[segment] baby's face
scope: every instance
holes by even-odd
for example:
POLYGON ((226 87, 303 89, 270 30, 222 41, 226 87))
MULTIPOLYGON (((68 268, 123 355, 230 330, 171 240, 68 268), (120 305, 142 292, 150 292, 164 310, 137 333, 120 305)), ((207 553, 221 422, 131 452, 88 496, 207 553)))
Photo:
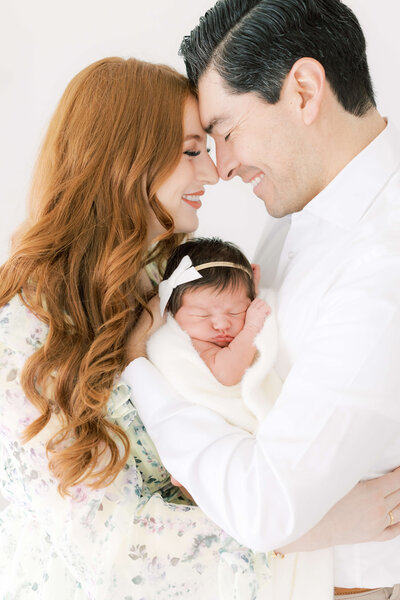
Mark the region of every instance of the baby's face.
POLYGON ((184 293, 181 306, 174 317, 184 331, 193 339, 210 342, 222 347, 227 346, 243 328, 245 321, 247 309, 251 303, 244 285, 234 289, 230 288, 220 291, 210 287, 201 287, 184 293))

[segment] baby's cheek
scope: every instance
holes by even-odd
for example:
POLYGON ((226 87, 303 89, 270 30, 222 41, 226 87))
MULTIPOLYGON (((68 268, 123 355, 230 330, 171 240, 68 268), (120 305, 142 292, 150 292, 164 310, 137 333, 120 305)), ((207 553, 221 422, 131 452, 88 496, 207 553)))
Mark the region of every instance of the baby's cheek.
POLYGON ((238 333, 242 330, 245 324, 246 314, 245 312, 244 315, 241 317, 239 325, 238 333))

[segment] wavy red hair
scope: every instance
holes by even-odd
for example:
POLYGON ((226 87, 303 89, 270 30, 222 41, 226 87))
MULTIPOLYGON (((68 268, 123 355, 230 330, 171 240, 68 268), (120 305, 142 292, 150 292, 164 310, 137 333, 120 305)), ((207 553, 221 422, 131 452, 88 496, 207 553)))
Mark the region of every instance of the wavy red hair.
POLYGON ((23 369, 21 382, 25 393, 41 415, 25 429, 24 439, 29 440, 45 427, 54 411, 62 417, 63 427, 47 444, 50 469, 59 481, 59 491, 64 494, 81 481, 97 489, 112 482, 127 461, 130 443, 124 431, 107 418, 107 404, 114 382, 126 364, 125 342, 148 298, 140 280, 144 267, 152 259, 159 264, 183 238, 174 234, 173 220, 157 200, 157 190, 179 161, 183 143, 182 121, 185 101, 190 91, 187 79, 167 66, 151 64, 133 59, 107 58, 94 63, 79 73, 69 84, 53 116, 36 165, 31 192, 29 217, 15 237, 11 256, 0 269, 0 305, 4 305, 18 292, 26 305, 50 328, 45 344, 28 359, 23 369), (153 211, 165 230, 149 257, 147 232, 149 211, 153 211))

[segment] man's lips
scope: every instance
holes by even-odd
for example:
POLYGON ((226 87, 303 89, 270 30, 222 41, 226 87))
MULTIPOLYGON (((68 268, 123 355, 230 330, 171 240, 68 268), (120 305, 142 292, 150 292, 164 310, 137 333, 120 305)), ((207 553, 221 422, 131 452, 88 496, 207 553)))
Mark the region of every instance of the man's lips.
POLYGON ((256 174, 249 178, 243 178, 243 182, 245 183, 249 183, 252 187, 253 191, 255 191, 258 186, 261 182, 264 179, 265 175, 262 171, 260 171, 256 173, 256 174))

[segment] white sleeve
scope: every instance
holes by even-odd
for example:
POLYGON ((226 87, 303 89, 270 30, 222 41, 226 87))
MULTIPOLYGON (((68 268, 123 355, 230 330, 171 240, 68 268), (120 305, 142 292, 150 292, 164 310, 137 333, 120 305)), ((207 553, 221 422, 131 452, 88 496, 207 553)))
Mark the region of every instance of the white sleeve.
POLYGON ((400 375, 398 360, 400 353, 400 280, 398 266, 394 268, 390 263, 378 268, 371 267, 340 282, 325 298, 316 324, 291 370, 276 404, 262 423, 255 437, 227 423, 212 411, 192 405, 169 390, 156 370, 144 359, 138 359, 129 365, 123 376, 133 388, 136 406, 166 466, 189 491, 206 514, 241 543, 260 551, 270 550, 298 538, 318 522, 326 512, 360 480, 379 467, 379 459, 398 438, 400 415, 399 401, 400 375))

